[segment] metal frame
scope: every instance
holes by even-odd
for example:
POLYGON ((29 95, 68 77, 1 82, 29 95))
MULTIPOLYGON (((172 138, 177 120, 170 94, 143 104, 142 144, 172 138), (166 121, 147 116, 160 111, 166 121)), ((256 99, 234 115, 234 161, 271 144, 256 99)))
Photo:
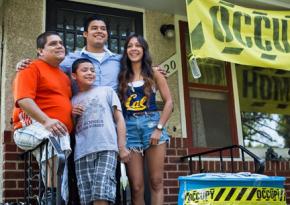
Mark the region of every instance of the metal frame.
MULTIPOLYGON (((42 178, 42 166, 39 166, 39 170, 36 174, 33 170, 32 163, 32 152, 37 149, 40 149, 40 157, 39 162, 42 158, 43 150, 46 154, 46 158, 45 161, 49 160, 48 159, 48 143, 50 142, 52 146, 52 155, 55 152, 57 159, 57 179, 56 196, 54 196, 52 191, 52 198, 55 198, 56 202, 56 205, 61 205, 61 178, 64 170, 65 164, 65 154, 61 149, 59 144, 54 137, 48 137, 50 138, 45 140, 35 148, 31 150, 24 152, 21 156, 25 162, 24 169, 25 175, 25 180, 24 185, 25 193, 24 200, 26 204, 30 204, 36 199, 40 203, 42 196, 47 196, 48 191, 47 186, 47 174, 48 168, 46 164, 45 168, 45 184, 43 185, 42 178), (38 195, 33 194, 33 183, 36 178, 38 181, 38 195), (44 186, 44 193, 43 190, 43 186, 44 186)), ((53 176, 51 176, 51 182, 54 182, 53 176)), ((47 197, 45 203, 48 204, 47 197)), ((54 170, 54 167, 51 168, 54 170)))
POLYGON ((198 157, 198 164, 200 172, 205 172, 204 168, 202 166, 202 156, 208 155, 214 153, 219 153, 220 165, 220 170, 221 172, 225 172, 224 163, 224 157, 229 158, 228 156, 224 156, 225 151, 229 150, 231 152, 230 153, 231 170, 233 174, 235 172, 234 165, 234 150, 236 149, 240 150, 241 154, 242 161, 243 167, 242 165, 243 171, 246 171, 245 157, 245 153, 246 154, 252 158, 254 162, 255 166, 255 173, 263 174, 265 167, 265 160, 261 159, 253 153, 244 147, 240 145, 231 145, 233 146, 229 146, 198 153, 185 156, 181 157, 181 161, 188 160, 191 175, 193 172, 192 162, 194 157, 198 157))

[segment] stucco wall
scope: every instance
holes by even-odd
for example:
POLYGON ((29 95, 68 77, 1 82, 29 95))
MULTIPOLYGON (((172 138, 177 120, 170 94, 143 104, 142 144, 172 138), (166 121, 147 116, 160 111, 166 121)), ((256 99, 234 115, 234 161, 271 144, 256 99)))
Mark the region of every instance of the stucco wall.
MULTIPOLYGON (((1 67, 3 60, 2 61, 2 56, 3 52, 2 51, 3 47, 2 43, 3 37, 2 39, 3 35, 3 20, 4 16, 3 15, 4 11, 4 7, 3 0, 0 0, 0 86, 1 88, 2 77, 1 79, 2 73, 2 65, 1 67)), ((2 110, 1 103, 0 104, 0 113, 2 113, 2 110)), ((2 119, 2 118, 1 114, 0 117, 0 123, 2 119)), ((0 102, 1 102, 1 94, 0 95, 0 102)), ((0 127, 1 129, 1 124, 0 127)), ((0 92, 1 93, 1 89, 0 92)))
MULTIPOLYGON (((166 24, 174 24, 174 15, 155 11, 145 10, 145 18, 146 38, 149 44, 150 50, 153 60, 153 65, 157 65, 163 62, 168 59, 171 55, 175 53, 176 49, 175 42, 175 38, 169 39, 165 38, 160 32, 161 25, 166 24)), ((167 127, 169 134, 175 137, 181 137, 181 128, 180 123, 179 96, 178 77, 176 72, 167 79, 171 92, 174 102, 174 111, 171 116, 169 122, 167 123, 167 127)))
MULTIPOLYGON (((4 130, 11 130, 10 120, 11 118, 13 102, 12 95, 12 81, 15 74, 15 65, 20 59, 27 58, 34 58, 36 53, 35 42, 37 35, 43 31, 44 0, 4 0, 2 6, 6 9, 2 12, 4 17, 4 24, 3 31, 4 36, 3 40, 4 44, 2 64, 1 87, 1 126, 0 124, 1 132, 1 141, 3 141, 3 134, 4 130)), ((0 176, 0 190, 2 190, 2 174, 0 176)), ((1 158, 0 173, 2 173, 2 157, 1 158)), ((2 143, 0 143, 1 152, 2 154, 2 143)), ((0 200, 2 201, 2 196, 0 200)))
POLYGON ((10 119, 12 107, 11 88, 11 82, 15 74, 15 65, 20 59, 27 58, 31 58, 35 57, 36 49, 35 40, 37 35, 42 31, 43 15, 44 14, 43 1, 41 0, 11 0, 7 1, 5 2, 4 21, 4 49, 3 70, 4 76, 2 76, 3 83, 2 86, 2 96, 4 95, 3 99, 5 99, 5 113, 1 113, 2 117, 4 115, 5 120, 4 128, 1 130, 10 130, 10 119))
MULTIPOLYGON (((2 42, 3 30, 2 28, 3 24, 3 20, 4 16, 3 15, 4 11, 4 7, 3 0, 0 0, 0 87, 1 89, 1 84, 2 80, 1 75, 2 77, 2 66, 1 68, 2 62, 2 56, 3 52, 2 51, 3 47, 2 42)), ((0 164, 1 168, 0 169, 0 173, 2 173, 2 165, 3 161, 2 157, 0 157, 0 164)), ((2 190, 2 174, 0 176, 0 190, 2 190)), ((2 143, 0 143, 0 152, 1 154, 3 149, 2 147, 2 143)), ((0 194, 0 201, 2 201, 2 194, 0 194)), ((0 114, 0 122, 3 122, 2 121, 2 117, 0 114)), ((2 103, 2 98, 0 93, 0 103, 1 101, 2 103)), ((0 113, 2 113, 2 108, 0 105, 0 113)), ((1 123, 0 124, 0 129, 1 127, 1 123)), ((0 92, 1 93, 2 93, 1 91, 0 92)), ((2 133, 1 131, 0 133, 2 133)))

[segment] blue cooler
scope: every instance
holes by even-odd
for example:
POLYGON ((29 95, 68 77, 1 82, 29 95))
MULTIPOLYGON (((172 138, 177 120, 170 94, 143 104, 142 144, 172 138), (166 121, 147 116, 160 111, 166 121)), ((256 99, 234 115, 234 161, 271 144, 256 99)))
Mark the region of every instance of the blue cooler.
POLYGON ((180 186, 178 200, 178 205, 286 205, 286 198, 284 186, 285 177, 272 177, 264 175, 247 173, 246 171, 241 173, 209 173, 195 174, 188 176, 182 176, 178 178, 180 186))

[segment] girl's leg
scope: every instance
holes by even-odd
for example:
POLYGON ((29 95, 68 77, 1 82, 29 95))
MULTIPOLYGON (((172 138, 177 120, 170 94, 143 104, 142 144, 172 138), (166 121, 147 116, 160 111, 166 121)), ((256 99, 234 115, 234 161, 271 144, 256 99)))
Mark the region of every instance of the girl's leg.
POLYGON ((144 170, 143 162, 143 158, 142 154, 131 150, 129 163, 128 161, 127 166, 127 172, 130 184, 131 191, 132 205, 145 205, 144 198, 144 187, 143 168, 144 170))
POLYGON ((163 203, 164 192, 163 187, 163 180, 164 162, 166 151, 166 143, 165 143, 155 146, 150 146, 150 148, 146 151, 145 156, 146 154, 146 160, 148 168, 149 175, 150 181, 151 201, 151 205, 162 205, 163 203))

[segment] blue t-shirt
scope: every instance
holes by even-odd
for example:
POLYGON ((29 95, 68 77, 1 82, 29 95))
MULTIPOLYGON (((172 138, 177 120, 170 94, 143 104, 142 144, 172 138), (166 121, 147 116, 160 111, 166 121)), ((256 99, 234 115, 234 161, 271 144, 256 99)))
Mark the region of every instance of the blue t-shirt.
MULTIPOLYGON (((81 51, 77 51, 72 53, 69 53, 61 63, 60 66, 64 72, 68 74, 69 76, 71 75, 71 71, 72 63, 76 60, 80 58, 86 58, 90 60, 91 60, 94 65, 96 72, 96 79, 93 85, 94 86, 108 86, 112 87, 115 91, 117 91, 118 85, 118 75, 120 71, 120 60, 121 56, 118 54, 113 53, 107 49, 105 47, 105 54, 102 60, 101 61, 97 60, 96 56, 93 55, 93 53, 86 51, 84 47, 81 51)), ((77 86, 74 80, 72 86, 73 91, 73 95, 77 93, 77 86)))
POLYGON ((114 90, 110 87, 100 86, 102 87, 95 87, 89 90, 84 92, 80 92, 72 98, 72 104, 75 105, 81 104, 84 108, 83 114, 76 119, 75 132, 75 137, 76 141, 75 148, 74 159, 77 160, 89 154, 101 151, 108 150, 114 151, 118 152, 117 136, 116 127, 114 121, 113 112, 116 107, 118 110, 122 111, 121 104, 117 95, 114 90))

